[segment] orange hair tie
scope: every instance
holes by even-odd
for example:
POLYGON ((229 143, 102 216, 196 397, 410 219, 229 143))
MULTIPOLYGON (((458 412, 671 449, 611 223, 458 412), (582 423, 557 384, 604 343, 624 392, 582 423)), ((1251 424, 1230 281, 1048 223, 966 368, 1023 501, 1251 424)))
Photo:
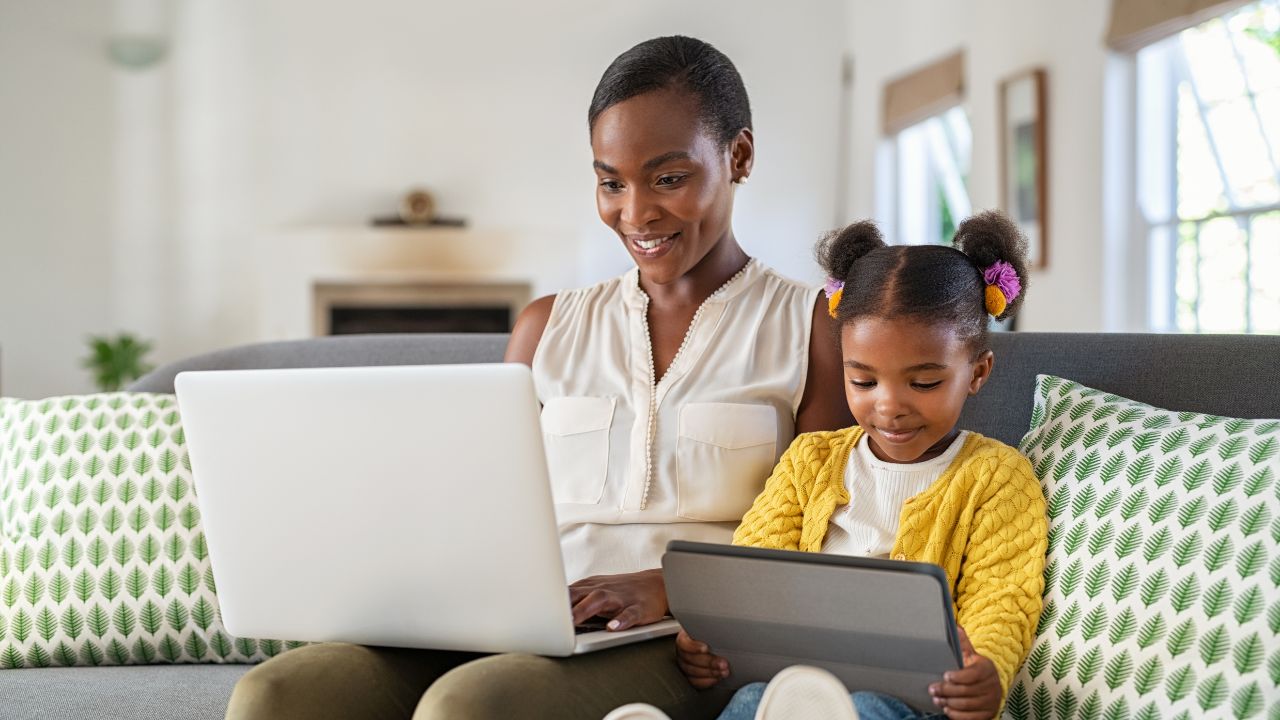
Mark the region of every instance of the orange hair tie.
POLYGON ((1007 301, 1005 295, 997 285, 988 285, 985 290, 985 307, 987 312, 994 317, 998 317, 1004 312, 1007 307, 1007 301))
POLYGON ((828 312, 831 318, 835 319, 837 316, 837 309, 842 297, 843 289, 837 290, 828 297, 828 312))

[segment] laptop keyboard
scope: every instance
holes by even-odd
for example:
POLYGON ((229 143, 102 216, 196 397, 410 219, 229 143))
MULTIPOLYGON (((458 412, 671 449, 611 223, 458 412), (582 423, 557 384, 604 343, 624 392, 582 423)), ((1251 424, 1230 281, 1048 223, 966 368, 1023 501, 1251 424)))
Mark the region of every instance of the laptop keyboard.
POLYGON ((592 618, 579 625, 575 626, 575 635, 580 634, 605 630, 608 619, 602 618, 592 618))

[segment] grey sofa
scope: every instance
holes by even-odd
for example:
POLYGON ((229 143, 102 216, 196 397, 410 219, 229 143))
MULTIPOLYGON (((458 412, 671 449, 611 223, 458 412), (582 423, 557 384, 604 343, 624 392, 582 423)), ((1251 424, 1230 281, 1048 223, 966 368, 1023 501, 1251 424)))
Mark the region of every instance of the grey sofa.
MULTIPOLYGON (((1040 373, 1060 375, 1109 392, 1167 408, 1253 418, 1280 418, 1280 388, 1275 381, 1280 367, 1280 336, 1216 336, 1011 333, 992 337, 997 358, 994 376, 984 391, 967 405, 961 425, 1015 445, 1029 424, 1034 376, 1040 373)), ((248 668, 244 666, 192 665, 102 668, 60 668, 0 671, 0 718, 134 718, 138 719, 221 718, 234 683, 248 668)), ((134 383, 130 390, 172 393, 174 376, 182 370, 500 362, 506 342, 506 335, 339 336, 335 337, 245 346, 211 353, 163 367, 134 383)))

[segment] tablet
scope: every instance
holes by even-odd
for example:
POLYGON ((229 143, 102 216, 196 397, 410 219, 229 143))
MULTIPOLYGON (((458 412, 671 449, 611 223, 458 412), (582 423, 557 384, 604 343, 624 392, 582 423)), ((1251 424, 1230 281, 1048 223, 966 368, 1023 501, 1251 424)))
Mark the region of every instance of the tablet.
POLYGON ((662 560, 670 611, 688 633, 730 662, 729 688, 768 679, 788 665, 803 664, 821 667, 835 674, 852 691, 875 691, 895 696, 920 711, 937 711, 927 687, 962 664, 948 581, 942 569, 932 564, 680 541, 672 541, 662 560))

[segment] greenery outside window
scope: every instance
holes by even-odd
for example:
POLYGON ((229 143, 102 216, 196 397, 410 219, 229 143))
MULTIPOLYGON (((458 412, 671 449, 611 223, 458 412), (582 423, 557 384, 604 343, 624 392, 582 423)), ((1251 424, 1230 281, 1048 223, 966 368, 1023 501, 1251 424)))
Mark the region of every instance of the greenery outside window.
POLYGON ((1138 199, 1148 235, 1150 270, 1149 318, 1152 329, 1188 332, 1280 333, 1280 0, 1261 0, 1182 32, 1138 52, 1138 199))
POLYGON ((968 184, 972 147, 972 129, 964 107, 957 106, 903 129, 887 140, 881 154, 879 175, 882 192, 878 199, 879 217, 891 219, 890 241, 904 244, 949 244, 958 222, 972 213, 968 184))

